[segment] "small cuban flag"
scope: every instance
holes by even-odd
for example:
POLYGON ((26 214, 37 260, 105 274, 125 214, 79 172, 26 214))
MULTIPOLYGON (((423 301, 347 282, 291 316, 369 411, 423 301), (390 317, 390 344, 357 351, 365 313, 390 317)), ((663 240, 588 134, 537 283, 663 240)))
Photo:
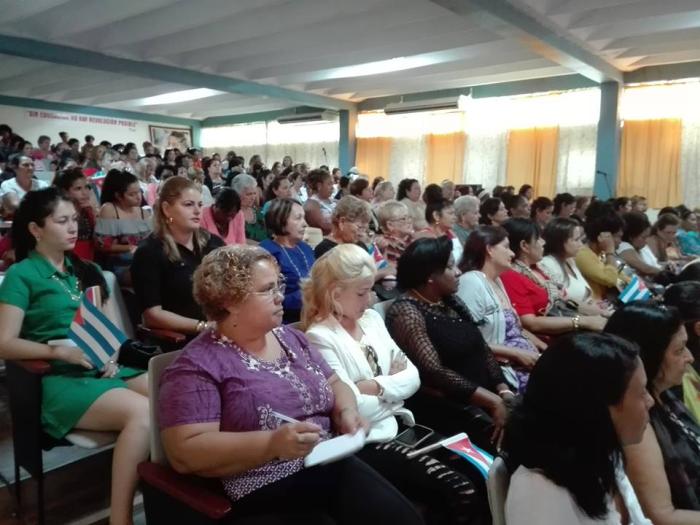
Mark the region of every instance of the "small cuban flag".
POLYGON ((474 465, 483 476, 487 480, 490 467, 494 460, 493 456, 472 444, 466 433, 460 433, 447 440, 442 441, 442 446, 454 452, 474 465))
POLYGON ((621 293, 619 297, 622 303, 626 304, 633 301, 647 300, 651 298, 651 293, 641 279, 636 274, 628 285, 621 293))
POLYGON ((127 340, 127 336, 106 317, 95 304, 99 304, 99 300, 95 297, 97 290, 88 289, 83 296, 79 307, 71 324, 68 336, 88 357, 97 370, 102 369, 107 362, 115 355, 123 343, 127 340))
POLYGON ((369 254, 373 257, 377 270, 385 269, 389 264, 388 262, 381 252, 374 241, 369 245, 368 250, 369 254))

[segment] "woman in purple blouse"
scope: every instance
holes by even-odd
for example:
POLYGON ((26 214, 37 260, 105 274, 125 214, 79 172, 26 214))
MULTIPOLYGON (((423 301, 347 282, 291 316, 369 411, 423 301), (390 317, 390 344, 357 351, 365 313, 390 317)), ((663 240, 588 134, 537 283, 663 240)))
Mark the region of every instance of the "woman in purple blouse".
POLYGON ((162 441, 170 463, 179 472, 220 478, 228 496, 236 502, 236 517, 247 516, 286 520, 303 516, 304 523, 377 523, 392 520, 412 524, 423 523, 412 505, 376 472, 356 458, 348 458, 328 465, 304 468, 303 459, 319 441, 337 433, 352 433, 367 424, 358 413, 354 396, 300 332, 282 325, 284 286, 275 258, 260 247, 235 245, 220 248, 205 257, 194 276, 194 295, 209 319, 217 322, 217 330, 204 332, 189 344, 162 376, 159 402, 159 417, 162 441), (288 424, 275 415, 282 414, 301 422, 288 424))

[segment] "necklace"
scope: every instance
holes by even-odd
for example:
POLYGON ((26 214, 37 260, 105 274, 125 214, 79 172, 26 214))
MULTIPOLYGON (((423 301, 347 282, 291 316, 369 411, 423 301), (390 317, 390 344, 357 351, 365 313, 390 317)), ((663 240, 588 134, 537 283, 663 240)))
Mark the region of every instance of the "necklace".
POLYGON ((76 302, 80 301, 82 295, 82 291, 80 290, 79 283, 76 278, 76 284, 74 289, 69 288, 64 281, 55 274, 51 278, 58 283, 63 289, 67 293, 68 293, 71 299, 76 302))
POLYGON ((287 248, 276 241, 275 241, 282 249, 282 250, 290 264, 292 265, 298 276, 300 280, 309 275, 310 269, 312 265, 308 260, 304 252, 296 245, 293 249, 300 252, 304 261, 305 273, 302 274, 301 270, 299 268, 295 263, 287 251, 287 248))
POLYGON ((443 304, 442 300, 436 302, 432 301, 431 301, 421 294, 415 289, 411 289, 411 292, 418 298, 424 302, 429 304, 431 306, 443 306, 443 304))

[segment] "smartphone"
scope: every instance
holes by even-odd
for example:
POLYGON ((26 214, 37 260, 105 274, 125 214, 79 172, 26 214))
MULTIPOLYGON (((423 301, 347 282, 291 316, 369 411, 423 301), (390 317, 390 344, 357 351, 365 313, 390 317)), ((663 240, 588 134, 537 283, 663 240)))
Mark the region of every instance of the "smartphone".
POLYGON ((395 440, 405 446, 410 448, 414 448, 427 440, 431 436, 435 433, 433 430, 427 427, 420 425, 416 425, 408 428, 396 436, 395 440))

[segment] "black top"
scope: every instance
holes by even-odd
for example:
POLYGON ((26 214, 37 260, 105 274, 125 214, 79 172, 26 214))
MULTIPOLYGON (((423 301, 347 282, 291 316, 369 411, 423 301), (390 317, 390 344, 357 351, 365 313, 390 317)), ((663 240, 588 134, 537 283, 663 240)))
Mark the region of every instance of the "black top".
POLYGON ((327 238, 324 238, 314 249, 314 254, 316 259, 318 259, 323 255, 338 245, 339 244, 327 238))
POLYGON ((204 256, 215 249, 225 245, 224 240, 212 234, 201 253, 197 247, 192 251, 181 245, 177 245, 182 259, 178 262, 173 262, 168 259, 164 251, 162 241, 154 235, 150 235, 140 243, 134 255, 131 270, 133 285, 141 311, 156 306, 160 306, 165 310, 193 319, 203 319, 202 311, 193 298, 192 279, 195 270, 199 265, 204 256))
POLYGON ((438 389, 450 398, 467 403, 478 386, 495 392, 497 385, 506 383, 493 353, 484 340, 466 305, 455 295, 438 305, 429 305, 406 294, 395 301, 388 310, 386 322, 391 336, 417 367, 426 384, 438 389))

